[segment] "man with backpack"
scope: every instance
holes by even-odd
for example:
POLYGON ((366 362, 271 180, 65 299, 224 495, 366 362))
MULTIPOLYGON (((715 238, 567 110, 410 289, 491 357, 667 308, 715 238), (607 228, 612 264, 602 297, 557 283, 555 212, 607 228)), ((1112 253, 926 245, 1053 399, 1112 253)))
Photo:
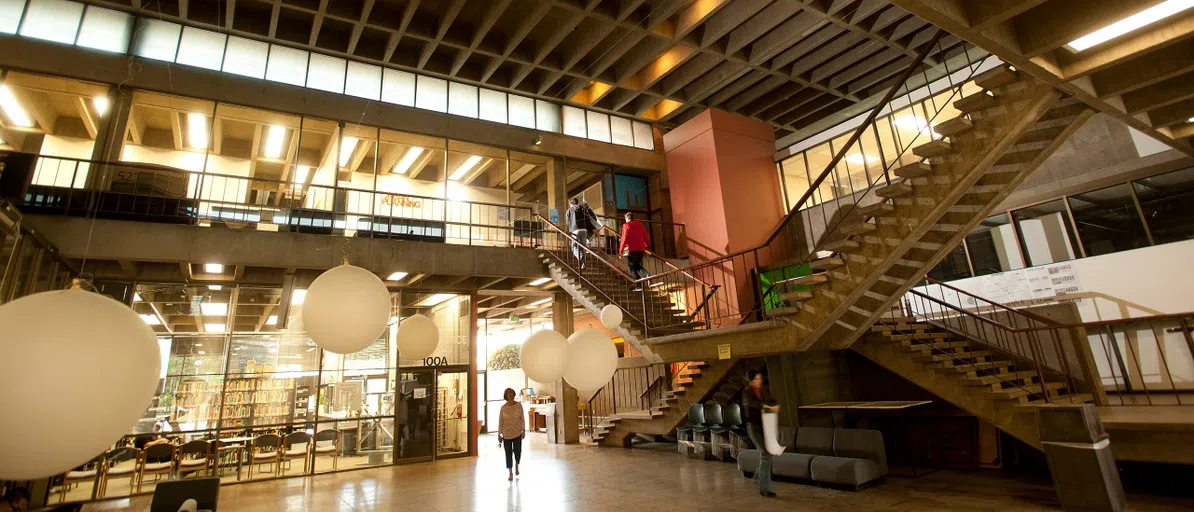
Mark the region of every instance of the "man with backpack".
POLYGON ((583 203, 577 198, 572 198, 566 214, 567 227, 577 242, 573 243, 572 250, 579 263, 579 269, 585 269, 586 251, 581 247, 581 243, 587 246, 590 233, 600 227, 595 213, 587 203, 583 203))

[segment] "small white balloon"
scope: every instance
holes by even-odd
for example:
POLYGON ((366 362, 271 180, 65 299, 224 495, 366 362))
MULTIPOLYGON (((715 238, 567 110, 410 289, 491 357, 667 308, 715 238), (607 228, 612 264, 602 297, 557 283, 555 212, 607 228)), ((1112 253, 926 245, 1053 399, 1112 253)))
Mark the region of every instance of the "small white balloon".
POLYGON ((623 318, 623 313, 621 309, 615 305, 611 304, 604 306, 600 312, 600 320, 605 327, 612 329, 619 327, 621 325, 623 318))
POLYGON ((421 314, 415 314, 402 321, 397 332, 397 341, 400 357, 404 359, 423 359, 430 356, 436 349, 438 345, 439 329, 433 320, 421 314))
POLYGON ((129 307, 110 298, 80 289, 35 293, 0 306, 0 390, 0 411, 6 411, 8 419, 0 424, 0 480, 31 480, 60 474, 82 464, 110 448, 123 435, 131 433, 157 391, 161 370, 161 355, 154 331, 129 307))
POLYGON ((322 273, 308 287, 302 307, 303 327, 314 342, 325 350, 341 354, 357 352, 369 346, 382 336, 389 321, 391 308, 390 295, 386 285, 374 273, 360 267, 344 264, 322 273))
POLYGON ((586 328, 576 332, 568 338, 569 346, 563 378, 573 387, 582 391, 591 391, 599 389, 607 384, 613 376, 617 368, 618 360, 617 350, 612 340, 601 331, 594 328, 586 328))
POLYGON ((527 377, 536 382, 551 383, 560 379, 563 375, 568 353, 569 344, 567 339, 561 334, 553 330, 546 329, 532 333, 522 345, 520 351, 520 357, 521 367, 527 377))

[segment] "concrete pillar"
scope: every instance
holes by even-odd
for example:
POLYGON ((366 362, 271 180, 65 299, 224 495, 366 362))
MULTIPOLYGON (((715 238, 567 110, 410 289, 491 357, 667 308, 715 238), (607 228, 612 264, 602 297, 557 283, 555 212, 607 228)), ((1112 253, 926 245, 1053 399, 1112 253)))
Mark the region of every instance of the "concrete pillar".
POLYGON ((122 95, 118 88, 114 86, 109 88, 107 95, 109 103, 108 113, 97 122, 97 136, 91 159, 112 162, 120 161, 132 106, 132 91, 126 90, 122 95))
MULTIPOLYGON (((571 386, 561 378, 556 384, 556 443, 569 444, 579 443, 579 427, 578 394, 576 389, 571 386)), ((552 317, 554 330, 567 337, 574 333, 572 297, 566 292, 555 292, 553 296, 552 317)))
POLYGON ((568 206, 568 200, 566 182, 565 160, 561 158, 552 158, 547 164, 547 199, 549 211, 548 219, 556 219, 556 223, 566 229, 565 213, 568 206), (549 213, 555 211, 555 216, 549 213))
POLYGON ((1068 511, 1095 511, 1118 512, 1126 510, 1126 500, 1107 433, 1103 429, 1096 407, 1090 404, 1077 405, 1058 405, 1039 408, 1038 416, 1040 436, 1062 509, 1068 511))

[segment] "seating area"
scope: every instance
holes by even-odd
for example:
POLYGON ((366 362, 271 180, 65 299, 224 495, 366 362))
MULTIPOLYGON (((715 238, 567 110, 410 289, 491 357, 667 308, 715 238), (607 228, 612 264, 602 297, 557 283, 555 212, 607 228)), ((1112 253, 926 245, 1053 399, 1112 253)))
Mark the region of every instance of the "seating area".
POLYGON ((686 423, 677 429, 677 444, 679 452, 689 457, 727 461, 737 459, 739 452, 751 445, 742 419, 741 406, 735 402, 724 405, 714 402, 707 402, 703 404, 694 404, 690 406, 686 423))
MULTIPOLYGON (((773 459, 773 474, 778 477, 851 488, 856 490, 876 482, 888 474, 885 446, 882 435, 879 431, 862 429, 838 429, 818 427, 801 427, 797 429, 795 444, 787 446, 789 450, 773 459)), ((742 450, 737 457, 738 466, 745 476, 751 477, 758 466, 760 451, 756 449, 742 450)))

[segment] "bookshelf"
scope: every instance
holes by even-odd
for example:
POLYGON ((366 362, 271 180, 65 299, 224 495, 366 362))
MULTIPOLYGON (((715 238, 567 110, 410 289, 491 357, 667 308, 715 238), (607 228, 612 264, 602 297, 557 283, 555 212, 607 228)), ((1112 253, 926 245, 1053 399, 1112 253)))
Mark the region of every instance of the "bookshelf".
POLYGON ((282 379, 267 378, 262 376, 229 378, 226 382, 222 404, 221 428, 237 428, 284 423, 293 417, 295 399, 295 379, 290 378, 282 379))

